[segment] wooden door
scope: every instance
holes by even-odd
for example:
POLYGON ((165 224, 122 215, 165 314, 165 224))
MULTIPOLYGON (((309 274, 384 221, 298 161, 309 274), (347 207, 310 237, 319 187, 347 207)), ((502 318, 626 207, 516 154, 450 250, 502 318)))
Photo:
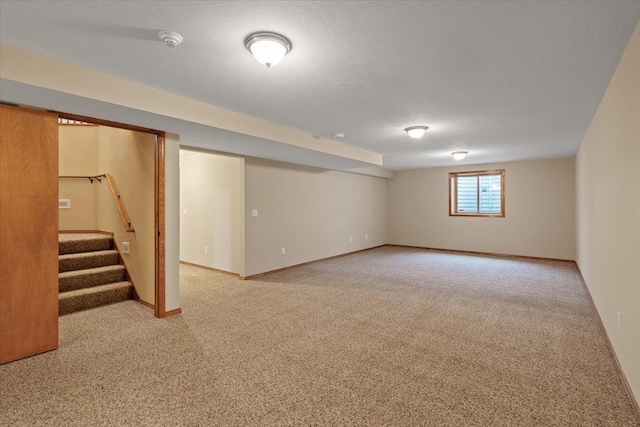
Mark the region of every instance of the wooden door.
POLYGON ((58 130, 57 115, 46 112, 0 105, 0 364, 58 348, 58 130))

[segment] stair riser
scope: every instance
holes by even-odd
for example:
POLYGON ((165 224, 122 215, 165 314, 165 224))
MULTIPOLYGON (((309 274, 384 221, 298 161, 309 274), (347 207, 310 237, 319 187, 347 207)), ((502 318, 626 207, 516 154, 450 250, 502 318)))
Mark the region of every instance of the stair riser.
POLYGON ((97 286, 105 284, 124 281, 125 279, 125 273, 124 268, 116 270, 91 274, 86 274, 68 277, 59 277, 59 292, 64 292, 97 286))
POLYGON ((111 265, 117 265, 119 261, 117 253, 111 253, 107 254, 103 254, 78 258, 60 259, 59 262, 59 272, 63 272, 94 268, 111 265))
POLYGON ((66 254, 88 252, 113 249, 113 245, 111 237, 105 236, 105 239, 96 239, 76 241, 59 241, 59 254, 61 255, 66 254))
POLYGON ((114 303, 128 300, 132 298, 132 288, 130 287, 125 289, 119 289, 113 290, 70 298, 61 298, 59 301, 59 314, 62 315, 78 311, 114 303))

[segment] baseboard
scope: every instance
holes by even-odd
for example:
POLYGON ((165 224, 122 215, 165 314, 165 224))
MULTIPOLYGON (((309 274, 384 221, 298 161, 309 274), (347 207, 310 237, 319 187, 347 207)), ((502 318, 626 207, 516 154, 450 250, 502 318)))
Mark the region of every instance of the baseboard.
POLYGON ((591 293, 581 272, 579 265, 576 263, 583 285, 588 295, 592 305, 593 306, 598 318, 600 329, 605 337, 606 344, 614 362, 615 367, 625 389, 638 422, 640 425, 640 405, 634 394, 634 393, 623 371, 616 353, 603 322, 591 293))
POLYGON ((162 315, 159 317, 163 318, 178 314, 182 313, 181 308, 176 308, 178 309, 171 310, 166 312, 162 315))
MULTIPOLYGON (((166 312, 163 314, 159 316, 159 318, 163 318, 182 313, 181 308, 177 308, 166 312)), ((139 299, 138 302, 145 306, 155 310, 155 305, 139 299)))
POLYGON ((387 245, 378 245, 378 246, 345 253, 316 260, 293 265, 282 268, 260 273, 254 275, 246 276, 239 276, 239 280, 250 280, 271 274, 284 271, 295 268, 312 264, 329 260, 346 256, 361 252, 367 251, 385 246, 387 245))
POLYGON ((481 256, 503 258, 512 258, 528 260, 537 260, 556 261, 574 263, 576 262, 574 260, 553 258, 518 255, 498 253, 485 252, 462 250, 447 249, 418 246, 394 244, 387 244, 386 246, 420 249, 442 252, 460 254, 478 255, 481 256))
POLYGON ((191 266, 204 269, 211 271, 228 275, 235 277, 240 277, 238 273, 235 273, 210 267, 197 264, 184 261, 179 261, 181 265, 182 264, 191 266))
POLYGON ((143 305, 150 308, 155 310, 155 305, 147 302, 141 299, 139 299, 136 301, 143 305))

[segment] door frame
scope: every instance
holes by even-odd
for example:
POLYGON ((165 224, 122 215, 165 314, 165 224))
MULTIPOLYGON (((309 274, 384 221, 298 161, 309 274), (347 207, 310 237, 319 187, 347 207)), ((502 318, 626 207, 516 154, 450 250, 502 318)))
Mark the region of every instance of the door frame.
POLYGON ((58 114, 59 118, 85 122, 93 124, 152 134, 155 135, 155 187, 154 191, 155 209, 155 299, 153 308, 155 317, 162 318, 174 314, 174 311, 167 312, 165 308, 165 258, 166 254, 165 231, 165 132, 163 131, 90 117, 50 110, 50 112, 58 114))

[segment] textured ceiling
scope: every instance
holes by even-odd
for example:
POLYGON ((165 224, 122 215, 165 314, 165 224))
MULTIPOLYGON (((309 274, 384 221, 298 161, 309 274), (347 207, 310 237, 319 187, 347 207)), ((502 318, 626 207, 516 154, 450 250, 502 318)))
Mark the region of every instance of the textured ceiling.
POLYGON ((155 1, 120 2, 2 1, 0 5, 0 41, 23 48, 324 137, 340 132, 347 134, 342 142, 384 154, 384 167, 396 169, 452 165, 451 151, 466 150, 471 153, 462 163, 476 163, 570 156, 574 155, 640 16, 640 1, 544 2, 219 2, 155 1), (273 30, 291 39, 294 49, 280 64, 268 70, 255 61, 242 45, 245 35, 258 30, 273 30), (166 48, 156 37, 159 30, 177 31, 186 39, 177 49, 166 48), (410 140, 402 129, 415 124, 426 124, 431 128, 421 140, 410 140))

